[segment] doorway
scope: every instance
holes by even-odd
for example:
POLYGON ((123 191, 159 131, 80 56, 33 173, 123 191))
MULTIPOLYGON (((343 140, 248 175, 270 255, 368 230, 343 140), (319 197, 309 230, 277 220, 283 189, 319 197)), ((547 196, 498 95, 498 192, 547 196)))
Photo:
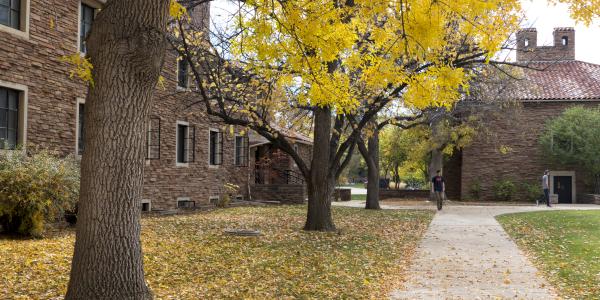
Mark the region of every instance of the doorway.
POLYGON ((572 192, 572 176, 554 176, 553 189, 554 194, 558 195, 558 203, 573 203, 572 192))

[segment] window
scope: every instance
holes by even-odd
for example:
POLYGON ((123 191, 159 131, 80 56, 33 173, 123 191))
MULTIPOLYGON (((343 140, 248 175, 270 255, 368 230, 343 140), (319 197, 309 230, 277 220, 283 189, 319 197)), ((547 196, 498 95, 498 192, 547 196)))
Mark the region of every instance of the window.
POLYGON ((562 44, 563 46, 567 46, 568 44, 568 38, 567 36, 563 36, 562 39, 562 44))
POLYGON ((195 127, 191 127, 186 123, 180 121, 177 125, 177 137, 176 135, 177 145, 176 153, 177 159, 177 163, 183 164, 195 161, 195 127))
POLYGON ((151 204, 150 200, 144 199, 143 198, 141 205, 141 211, 143 212, 147 212, 151 211, 151 204))
POLYGON ((220 196, 216 195, 218 196, 210 196, 209 199, 209 203, 212 204, 216 205, 218 204, 220 200, 220 196))
POLYGON ((19 92, 15 90, 0 87, 0 149, 15 149, 18 141, 19 126, 19 92))
POLYGON ((146 146, 147 144, 146 151, 147 149, 146 156, 146 160, 155 160, 160 159, 160 145, 161 125, 161 121, 159 117, 150 117, 148 126, 148 130, 146 138, 146 146))
POLYGON ((248 137, 246 136, 236 136, 235 139, 235 157, 234 162, 236 166, 247 166, 248 164, 248 137))
POLYGON ((184 88, 188 88, 189 84, 189 78, 188 74, 189 70, 188 63, 187 59, 183 58, 181 58, 178 62, 178 87, 184 88))
POLYGON ((83 3, 81 3, 80 16, 80 33, 79 39, 80 43, 79 48, 82 53, 87 53, 86 44, 86 39, 88 35, 92 25, 94 18, 95 14, 95 10, 94 8, 83 3))
POLYGON ((222 151, 223 147, 222 142, 222 133, 216 130, 210 130, 209 137, 209 165, 222 165, 222 151))
POLYGON ((78 102, 78 114, 77 135, 77 154, 80 155, 83 153, 84 149, 84 142, 83 144, 85 134, 84 127, 84 118, 85 104, 81 102, 78 102))
POLYGON ((181 198, 177 198, 177 208, 194 208, 195 206, 195 201, 190 200, 190 198, 186 197, 179 197, 181 198))
POLYGON ((524 41, 524 46, 527 47, 529 46, 529 40, 527 37, 524 41))
POLYGON ((21 0, 0 0, 0 24, 19 30, 20 30, 21 26, 21 0))

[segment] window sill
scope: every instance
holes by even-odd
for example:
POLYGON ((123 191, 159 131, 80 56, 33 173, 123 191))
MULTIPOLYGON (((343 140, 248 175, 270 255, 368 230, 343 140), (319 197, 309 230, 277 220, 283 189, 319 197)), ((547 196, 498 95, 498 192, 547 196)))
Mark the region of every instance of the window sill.
POLYGON ((215 165, 209 164, 209 169, 219 169, 220 167, 220 165, 215 165))
POLYGON ((176 91, 181 92, 191 92, 192 90, 192 89, 188 87, 189 88, 178 86, 176 87, 176 91))
POLYGON ((23 31, 4 25, 0 24, 0 31, 2 31, 6 32, 10 34, 26 40, 28 41, 29 39, 29 32, 27 31, 23 31))
POLYGON ((181 163, 177 162, 176 165, 176 167, 185 167, 185 168, 189 167, 189 163, 181 163))

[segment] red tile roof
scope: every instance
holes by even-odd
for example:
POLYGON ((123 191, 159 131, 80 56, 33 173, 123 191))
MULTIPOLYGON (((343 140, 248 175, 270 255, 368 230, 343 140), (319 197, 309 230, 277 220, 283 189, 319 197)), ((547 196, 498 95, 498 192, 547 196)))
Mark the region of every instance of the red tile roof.
POLYGON ((568 61, 548 62, 532 62, 528 64, 528 68, 524 69, 524 79, 517 84, 517 88, 514 91, 514 97, 519 100, 600 100, 600 65, 573 60, 568 61))

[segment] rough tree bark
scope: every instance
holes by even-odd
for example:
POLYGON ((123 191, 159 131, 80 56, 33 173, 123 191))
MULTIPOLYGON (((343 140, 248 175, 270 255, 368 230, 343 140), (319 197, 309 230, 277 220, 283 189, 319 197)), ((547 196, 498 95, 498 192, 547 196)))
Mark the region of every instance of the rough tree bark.
POLYGON ((141 197, 143 178, 145 130, 154 92, 163 64, 166 46, 166 30, 169 14, 169 0, 110 0, 98 15, 87 42, 89 56, 94 67, 92 74, 96 85, 89 90, 85 112, 85 151, 82 158, 81 192, 79 206, 75 249, 66 299, 151 299, 153 295, 145 283, 140 239, 141 197))
POLYGON ((332 113, 330 108, 319 108, 315 108, 314 117, 314 142, 312 159, 310 171, 310 178, 307 178, 308 198, 308 206, 307 219, 303 230, 322 231, 334 231, 335 229, 331 213, 331 202, 335 185, 335 174, 330 169, 331 164, 330 149, 332 113))
POLYGON ((600 174, 595 174, 594 177, 594 182, 595 180, 594 186, 595 194, 600 194, 600 174))
POLYGON ((380 209, 379 198, 379 178, 380 180, 379 171, 379 131, 376 129, 368 139, 367 145, 365 145, 363 140, 359 141, 359 150, 367 165, 367 198, 365 206, 366 209, 380 209))

